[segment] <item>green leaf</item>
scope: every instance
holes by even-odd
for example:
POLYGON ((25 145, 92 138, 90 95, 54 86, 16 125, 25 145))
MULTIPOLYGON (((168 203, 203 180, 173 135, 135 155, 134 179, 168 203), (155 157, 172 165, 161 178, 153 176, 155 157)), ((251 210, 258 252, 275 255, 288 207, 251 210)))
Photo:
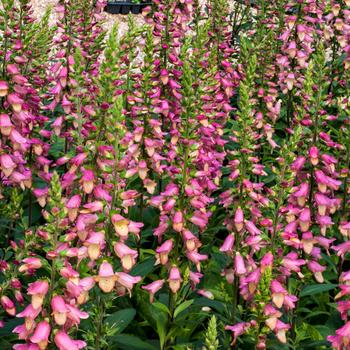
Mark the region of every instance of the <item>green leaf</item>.
POLYGON ((111 335, 117 334, 122 332, 130 323, 134 318, 136 314, 136 310, 132 308, 130 308, 126 309, 120 310, 106 317, 105 322, 109 324, 113 329, 111 331, 111 335))
POLYGON ((159 310, 170 315, 171 317, 171 314, 168 308, 165 304, 155 301, 152 305, 159 310))
POLYGON ((219 301, 206 298, 202 297, 204 298, 199 298, 193 303, 196 305, 203 307, 209 307, 214 309, 218 312, 220 313, 224 313, 225 311, 225 304, 219 301))
POLYGON ((179 314, 185 310, 191 305, 193 304, 194 300, 192 299, 190 300, 185 301, 182 303, 175 309, 174 314, 174 318, 176 318, 178 314, 179 314))
POLYGON ((304 288, 303 289, 300 294, 301 297, 309 296, 325 292, 329 291, 339 286, 336 284, 312 284, 314 285, 309 285, 304 288))
POLYGON ((325 315, 329 316, 330 313, 325 311, 313 311, 315 312, 311 312, 307 314, 304 318, 305 320, 311 318, 318 316, 325 316, 325 315))
POLYGON ((147 259, 141 263, 136 265, 132 270, 130 274, 134 276, 139 276, 144 277, 148 275, 154 268, 155 259, 153 257, 148 259, 147 259))
POLYGON ((131 350, 157 350, 157 348, 135 336, 126 334, 120 334, 111 338, 112 341, 118 345, 121 349, 131 350))
POLYGON ((12 335, 12 332, 14 328, 22 323, 23 323, 21 319, 11 319, 7 321, 6 320, 4 327, 0 328, 0 337, 8 336, 12 335))

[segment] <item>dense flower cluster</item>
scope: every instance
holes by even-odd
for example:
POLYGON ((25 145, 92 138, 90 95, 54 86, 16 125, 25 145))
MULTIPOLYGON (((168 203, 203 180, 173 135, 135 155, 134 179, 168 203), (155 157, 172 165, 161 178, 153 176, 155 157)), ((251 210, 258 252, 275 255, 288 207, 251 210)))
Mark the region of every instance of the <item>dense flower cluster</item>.
POLYGON ((55 6, 56 25, 49 24, 50 8, 40 21, 33 18, 29 0, 2 0, 0 11, 0 264, 1 346, 18 350, 61 350, 129 348, 142 349, 196 349, 241 348, 350 349, 349 199, 350 135, 350 1, 321 0, 245 1, 156 0, 144 9, 144 25, 138 25, 129 17, 127 34, 119 37, 117 25, 107 34, 103 28, 105 0, 62 0, 55 6))

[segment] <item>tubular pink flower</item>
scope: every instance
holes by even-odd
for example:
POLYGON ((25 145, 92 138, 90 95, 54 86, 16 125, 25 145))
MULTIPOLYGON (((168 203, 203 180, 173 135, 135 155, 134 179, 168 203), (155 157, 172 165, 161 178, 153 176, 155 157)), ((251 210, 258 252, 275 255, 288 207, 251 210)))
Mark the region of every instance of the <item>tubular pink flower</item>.
POLYGON ((89 314, 80 310, 76 307, 72 305, 68 304, 66 304, 66 306, 68 310, 68 319, 75 325, 79 325, 81 319, 85 319, 89 318, 89 314))
POLYGON ((84 192, 88 194, 91 194, 94 188, 94 184, 95 178, 94 172, 91 170, 82 169, 82 176, 81 180, 84 192))
POLYGON ((10 298, 9 298, 5 295, 3 295, 0 300, 1 305, 8 315, 13 316, 17 315, 16 314, 16 310, 15 305, 10 298))
POLYGON ((239 232, 243 229, 244 225, 244 215, 243 210, 239 207, 238 207, 235 212, 234 221, 235 226, 237 231, 239 232))
POLYGON ((235 272, 238 276, 246 274, 247 270, 246 271, 245 263, 243 258, 239 252, 237 252, 235 256, 234 262, 235 272))
POLYGON ((93 260, 97 260, 99 257, 101 253, 101 249, 103 249, 105 245, 105 236, 103 232, 90 232, 88 239, 85 240, 83 244, 88 247, 88 254, 90 259, 93 260))
POLYGON ((238 337, 243 334, 249 329, 251 325, 250 323, 242 322, 240 323, 238 323, 233 326, 225 326, 225 330, 228 330, 232 332, 233 333, 232 335, 233 339, 232 344, 235 344, 237 340, 238 337))
POLYGON ((281 308, 284 302, 285 296, 288 294, 286 290, 277 280, 273 280, 270 287, 272 295, 272 300, 275 305, 279 308, 281 308))
POLYGON ((138 252, 137 251, 130 248, 122 242, 118 242, 114 244, 114 251, 121 261, 122 266, 123 268, 126 272, 130 271, 135 264, 138 256, 138 252))
POLYGON ((32 305, 33 304, 29 304, 22 312, 17 314, 16 317, 20 318, 24 317, 25 319, 25 329, 28 331, 32 329, 35 323, 35 321, 34 321, 38 315, 39 315, 42 310, 42 308, 34 309, 32 305))
POLYGON ((0 114, 0 130, 1 134, 5 136, 9 136, 14 126, 12 123, 8 114, 0 114))
POLYGON ((7 95, 7 99, 8 103, 12 106, 14 112, 18 113, 22 110, 22 106, 24 102, 17 94, 13 93, 7 95))
POLYGON ((182 212, 178 211, 177 211, 174 216, 173 219, 173 229, 178 232, 181 232, 183 228, 184 222, 183 216, 182 212))
POLYGON ((202 212, 196 211, 195 212, 190 219, 190 220, 193 224, 197 226, 201 229, 204 229, 206 226, 208 222, 208 218, 207 215, 203 214, 202 212))
POLYGON ((182 280, 180 271, 176 266, 172 266, 170 270, 168 279, 169 287, 172 292, 174 294, 178 292, 181 286, 181 284, 182 280))
POLYGON ((318 206, 318 214, 322 216, 326 214, 327 207, 328 208, 332 206, 332 202, 330 198, 321 193, 316 193, 315 196, 315 200, 318 206))
POLYGON ((29 284, 29 286, 27 290, 27 294, 31 295, 32 299, 31 302, 34 309, 37 309, 41 307, 44 301, 44 299, 48 291, 49 287, 49 285, 47 281, 36 281, 36 282, 29 284))
POLYGON ((182 233, 183 240, 186 248, 189 251, 193 251, 201 247, 201 243, 199 240, 191 231, 187 230, 183 230, 182 233))
POLYGON ((339 230, 344 237, 350 238, 350 222, 341 222, 339 226, 339 230))
POLYGON ((287 343, 286 334, 286 332, 289 328, 290 330, 290 325, 286 324, 279 320, 277 320, 276 325, 274 330, 277 338, 280 342, 284 344, 287 343))
POLYGON ((310 161, 313 166, 316 166, 318 164, 319 160, 319 151, 317 147, 313 146, 312 146, 309 151, 309 155, 310 161))
POLYGON ((198 272, 196 272, 190 271, 189 275, 192 289, 195 289, 196 285, 200 283, 200 280, 203 276, 204 275, 198 272))
POLYGON ((224 242, 220 248, 220 251, 225 253, 229 255, 231 255, 233 251, 234 243, 235 239, 233 234, 229 234, 225 239, 224 242))
POLYGON ((170 240, 165 241, 161 246, 156 249, 156 255, 157 259, 156 264, 160 264, 165 265, 168 263, 168 258, 169 254, 173 248, 173 240, 170 239, 170 240))
POLYGON ((113 216, 112 214, 112 222, 114 226, 114 228, 117 234, 122 240, 126 240, 128 238, 129 228, 129 220, 126 219, 122 216, 118 214, 114 214, 113 216))
POLYGON ((163 286, 165 281, 163 280, 157 280, 145 286, 140 287, 150 293, 150 303, 153 303, 154 301, 154 296, 163 286))
POLYGON ((302 183, 299 187, 297 191, 294 192, 294 197, 296 197, 298 205, 302 207, 304 207, 309 191, 309 185, 306 183, 302 183))
POLYGON ((61 296, 57 295, 52 298, 51 303, 52 314, 54 318, 54 320, 56 324, 62 326, 66 323, 67 319, 67 314, 69 310, 68 309, 64 300, 61 296))
POLYGON ((312 232, 305 232, 302 234, 302 238, 301 242, 303 246, 304 252, 307 254, 311 254, 312 251, 315 243, 317 243, 317 240, 313 237, 312 232))
POLYGON ((108 293, 112 291, 114 289, 116 280, 117 279, 113 271, 112 265, 105 261, 103 261, 99 268, 99 272, 98 276, 95 277, 95 281, 99 283, 98 284, 100 288, 103 292, 108 293))
POLYGON ((1 170, 5 176, 10 177, 16 167, 17 166, 15 162, 13 161, 11 156, 6 154, 2 154, 1 156, 0 154, 0 162, 1 170))
POLYGON ((0 81, 0 97, 5 97, 8 93, 9 88, 8 83, 4 81, 0 81))
POLYGON ((203 254, 201 254, 195 251, 187 251, 186 254, 187 258, 195 264, 198 272, 200 272, 201 271, 200 264, 201 261, 204 261, 208 259, 208 256, 203 254))
POLYGON ((59 350, 78 350, 83 348, 86 347, 86 343, 84 341, 78 340, 72 340, 65 331, 61 330, 59 330, 56 334, 54 338, 54 341, 59 350))
POLYGON ((302 232, 305 232, 309 230, 311 223, 311 212, 309 208, 304 208, 301 212, 299 216, 299 222, 300 228, 302 232))
POLYGON ((124 288, 129 292, 129 295, 131 295, 131 290, 133 289, 134 285, 135 284, 139 283, 141 281, 141 277, 139 276, 132 276, 126 273, 122 272, 117 272, 116 274, 116 278, 117 286, 124 288))
POLYGON ((315 278, 317 282, 322 283, 324 282, 324 279, 322 274, 326 269, 327 268, 321 265, 317 262, 313 260, 311 260, 307 265, 311 272, 313 272, 315 278))
POLYGON ((49 337, 51 329, 50 325, 46 320, 39 322, 35 329, 34 334, 30 337, 30 341, 33 343, 38 344, 40 350, 44 350, 48 347, 49 337))
POLYGON ((29 270, 35 270, 41 268, 42 264, 40 259, 38 258, 26 258, 22 260, 22 264, 19 268, 19 272, 26 272, 29 270))
POLYGON ((81 196, 79 195, 74 195, 67 201, 66 205, 65 205, 68 210, 68 215, 70 220, 73 221, 76 219, 81 202, 81 196))
POLYGON ((273 256, 272 252, 267 252, 263 257, 261 260, 261 272, 264 273, 267 268, 272 268, 274 260, 274 256, 273 256))
POLYGON ((260 235, 261 233, 261 232, 255 225, 252 221, 247 220, 245 223, 245 227, 250 234, 254 236, 256 235, 260 235))

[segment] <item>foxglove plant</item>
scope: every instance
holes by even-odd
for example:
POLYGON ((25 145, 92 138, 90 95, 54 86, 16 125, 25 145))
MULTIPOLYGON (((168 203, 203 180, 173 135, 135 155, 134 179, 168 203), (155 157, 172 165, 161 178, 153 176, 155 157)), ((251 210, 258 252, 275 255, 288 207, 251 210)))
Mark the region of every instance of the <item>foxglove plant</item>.
POLYGON ((39 22, 33 18, 28 0, 2 0, 0 24, 0 109, 0 199, 0 303, 1 307, 0 334, 16 333, 0 339, 3 348, 25 349, 135 348, 184 349, 253 348, 260 349, 349 348, 348 294, 349 180, 349 1, 241 1, 237 2, 185 0, 180 2, 158 0, 144 10, 145 24, 139 25, 129 16, 127 32, 122 36, 115 25, 107 36, 103 28, 105 1, 61 1, 56 5, 57 23, 49 26, 49 10, 39 22))

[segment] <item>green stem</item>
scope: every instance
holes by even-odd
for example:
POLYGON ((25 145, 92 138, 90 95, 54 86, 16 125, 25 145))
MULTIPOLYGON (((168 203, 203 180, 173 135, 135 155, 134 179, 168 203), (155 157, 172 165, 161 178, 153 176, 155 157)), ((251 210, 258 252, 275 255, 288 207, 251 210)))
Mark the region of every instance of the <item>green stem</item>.
POLYGON ((103 323, 105 312, 105 305, 101 297, 99 295, 97 298, 98 311, 98 315, 96 329, 96 335, 95 346, 95 350, 100 350, 104 347, 101 346, 101 341, 100 341, 103 336, 103 323))
MULTIPOLYGON (((169 307, 170 315, 168 315, 168 330, 170 334, 171 327, 174 321, 174 316, 175 308, 176 304, 177 294, 172 293, 170 289, 169 292, 169 307)), ((167 336, 166 336, 164 344, 160 344, 160 349, 162 350, 171 349, 171 338, 167 336)))
MULTIPOLYGON (((279 211, 283 203, 284 197, 284 188, 280 185, 280 187, 277 195, 278 201, 275 207, 275 210, 273 220, 273 229, 271 235, 271 249, 273 253, 276 241, 276 237, 277 229, 279 222, 279 211)), ((283 183, 285 175, 287 168, 285 164, 281 173, 281 179, 280 183, 281 185, 283 183)))
POLYGON ((239 279, 236 275, 235 277, 232 289, 233 304, 232 305, 232 322, 235 323, 236 321, 237 308, 239 297, 238 291, 239 287, 239 279))
MULTIPOLYGON (((6 35, 4 41, 4 47, 3 60, 2 71, 2 75, 3 79, 5 77, 6 69, 6 59, 8 48, 8 35, 6 35)), ((4 33, 6 33, 8 25, 8 18, 5 14, 5 22, 4 33)), ((6 13, 6 9, 4 12, 6 13)))

